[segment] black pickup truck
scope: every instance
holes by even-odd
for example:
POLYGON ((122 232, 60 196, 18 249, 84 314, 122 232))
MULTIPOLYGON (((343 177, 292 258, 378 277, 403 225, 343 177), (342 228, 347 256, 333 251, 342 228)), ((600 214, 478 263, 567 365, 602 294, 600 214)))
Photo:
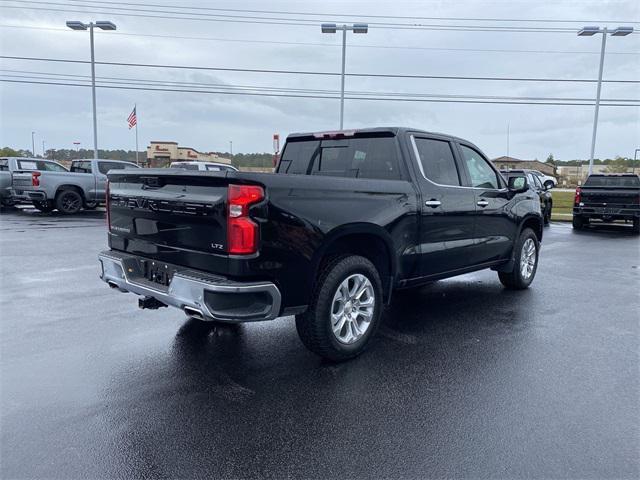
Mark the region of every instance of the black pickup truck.
POLYGON ((589 224, 593 219, 609 222, 620 220, 626 222, 631 222, 634 233, 640 233, 640 176, 633 174, 590 174, 583 186, 576 188, 573 211, 573 228, 579 230, 589 224))
POLYGON ((343 360, 361 353, 379 325, 384 304, 391 300, 393 289, 407 288, 485 268, 495 269, 506 288, 526 289, 535 277, 543 231, 543 219, 537 194, 528 188, 525 176, 512 176, 507 183, 476 146, 459 138, 404 128, 374 128, 358 130, 289 135, 275 173, 210 172, 164 169, 124 170, 110 173, 108 200, 109 250, 100 254, 101 278, 113 288, 138 294, 141 308, 178 307, 189 316, 205 321, 234 322, 266 320, 295 314, 297 331, 306 347, 328 359, 343 360))

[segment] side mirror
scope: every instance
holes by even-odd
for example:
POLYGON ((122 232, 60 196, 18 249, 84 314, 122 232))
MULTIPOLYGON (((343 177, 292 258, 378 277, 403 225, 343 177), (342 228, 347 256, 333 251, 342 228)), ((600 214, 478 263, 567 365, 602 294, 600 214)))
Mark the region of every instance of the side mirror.
POLYGON ((528 190, 528 184, 527 180, 525 176, 510 176, 508 180, 508 187, 511 192, 515 193, 519 193, 524 192, 528 190))

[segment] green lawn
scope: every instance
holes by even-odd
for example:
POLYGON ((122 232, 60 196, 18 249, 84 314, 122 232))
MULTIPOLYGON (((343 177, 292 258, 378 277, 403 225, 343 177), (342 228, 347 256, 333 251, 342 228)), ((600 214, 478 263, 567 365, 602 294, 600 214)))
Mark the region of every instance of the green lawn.
POLYGON ((572 217, 572 208, 573 206, 575 193, 572 191, 568 192, 551 190, 553 199, 552 220, 567 221, 571 221, 572 217))

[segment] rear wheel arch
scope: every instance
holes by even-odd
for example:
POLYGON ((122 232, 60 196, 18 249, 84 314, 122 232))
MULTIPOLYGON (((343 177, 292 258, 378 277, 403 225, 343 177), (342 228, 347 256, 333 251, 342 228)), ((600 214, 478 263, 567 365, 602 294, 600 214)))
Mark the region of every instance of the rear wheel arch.
POLYGON ((83 201, 86 201, 85 195, 83 189, 77 185, 69 184, 65 184, 58 186, 54 198, 61 192, 65 190, 73 190, 75 191, 82 197, 83 201))
POLYGON ((536 235, 538 242, 542 242, 543 232, 543 223, 542 219, 535 216, 531 215, 526 217, 522 222, 518 230, 518 234, 514 241, 517 241, 520 236, 522 232, 525 228, 531 228, 536 235))
POLYGON ((383 286, 384 298, 388 301, 397 271, 397 261, 394 253, 393 242, 387 231, 377 225, 365 224, 343 226, 330 233, 325 240, 322 246, 316 253, 313 260, 314 286, 319 274, 327 263, 337 256, 348 255, 358 255, 366 258, 373 263, 379 273, 383 286))

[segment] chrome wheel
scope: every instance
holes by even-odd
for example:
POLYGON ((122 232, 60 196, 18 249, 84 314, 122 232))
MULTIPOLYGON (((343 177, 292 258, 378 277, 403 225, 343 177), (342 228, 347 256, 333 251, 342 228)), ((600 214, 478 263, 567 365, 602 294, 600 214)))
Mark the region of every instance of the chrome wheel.
POLYGON ((536 261, 536 246, 534 241, 532 238, 528 238, 524 243, 522 247, 521 253, 520 264, 520 269, 521 275, 524 280, 528 280, 533 273, 535 267, 536 261))
POLYGON ((361 274, 353 274, 346 278, 338 287, 333 298, 331 312, 331 325, 333 334, 340 343, 351 344, 357 341, 367 332, 372 320, 375 306, 375 295, 373 285, 367 277, 361 274))

